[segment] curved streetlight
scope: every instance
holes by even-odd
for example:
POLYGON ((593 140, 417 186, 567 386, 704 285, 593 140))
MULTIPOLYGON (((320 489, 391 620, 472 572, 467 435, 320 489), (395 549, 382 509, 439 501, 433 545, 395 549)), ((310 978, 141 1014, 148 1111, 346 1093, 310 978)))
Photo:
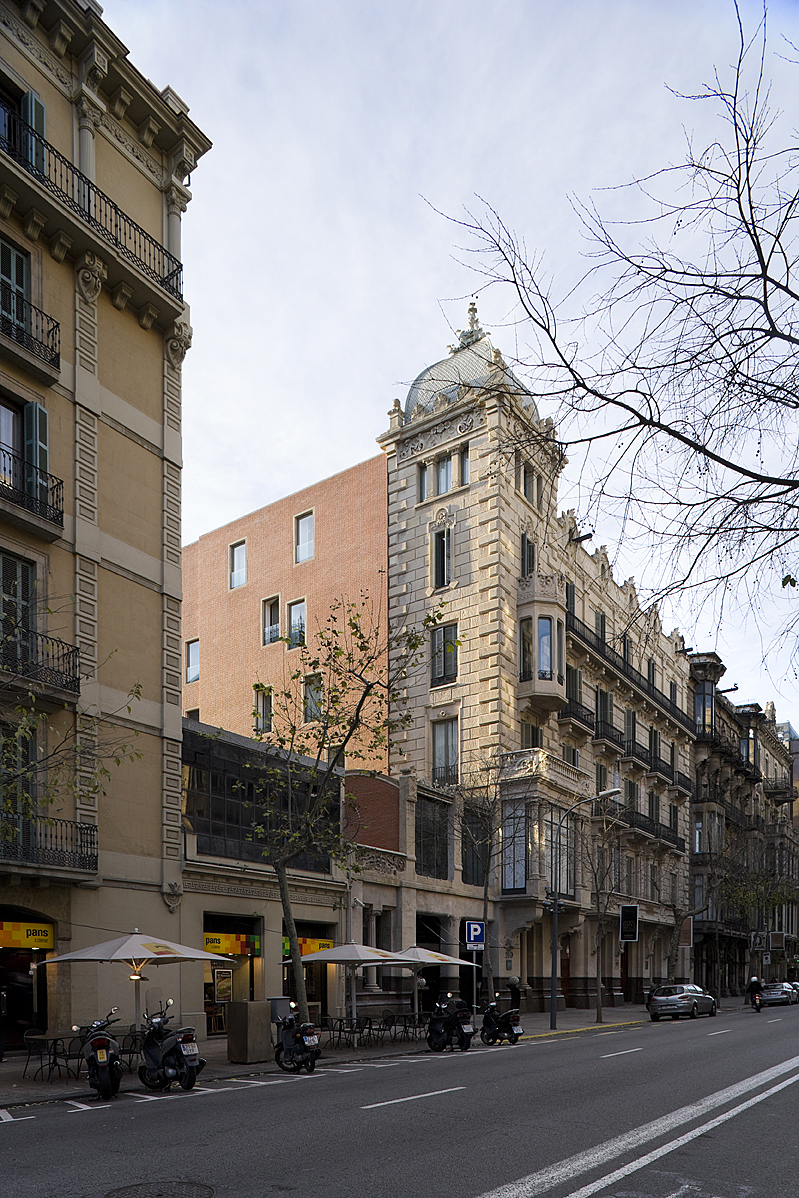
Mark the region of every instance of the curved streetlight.
MULTIPOLYGON (((553 864, 552 946, 551 951, 550 1012, 550 1030, 557 1030, 558 955, 558 929, 560 874, 560 851, 562 826, 566 817, 579 806, 615 797, 621 793, 621 789, 617 787, 602 792, 592 797, 579 800, 563 812, 558 823, 555 841, 555 854, 553 864)), ((601 951, 599 945, 597 951, 601 951)))

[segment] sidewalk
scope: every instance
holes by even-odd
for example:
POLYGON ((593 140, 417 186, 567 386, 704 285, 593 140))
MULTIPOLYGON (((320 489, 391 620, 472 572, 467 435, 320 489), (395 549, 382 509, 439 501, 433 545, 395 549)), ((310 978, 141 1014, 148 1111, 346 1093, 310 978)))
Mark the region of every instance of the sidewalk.
MULTIPOLYGON (((0 1109, 33 1103, 73 1100, 84 1101, 95 1099, 95 1093, 89 1088, 83 1075, 78 1079, 55 1073, 53 1082, 32 1078, 35 1062, 31 1062, 26 1079, 22 1078, 27 1053, 12 1051, 0 1064, 0 1109)), ((649 1019, 644 1005, 628 1004, 622 1007, 604 1009, 604 1024, 595 1023, 595 1011, 567 1009, 558 1012, 556 1033, 550 1030, 549 1012, 525 1013, 522 1017, 526 1040, 636 1025, 649 1019)), ((235 1064, 227 1061, 227 1038, 221 1037, 200 1042, 200 1052, 208 1062, 197 1084, 205 1087, 209 1082, 239 1077, 269 1074, 283 1076, 271 1057, 266 1061, 247 1064, 235 1064)), ((321 1036, 322 1053, 317 1067, 321 1069, 327 1064, 396 1058, 429 1051, 424 1040, 387 1042, 382 1046, 325 1048, 326 1033, 321 1036)), ((135 1072, 123 1074, 121 1090, 144 1090, 135 1072)), ((478 1035, 472 1045, 484 1049, 478 1035)))

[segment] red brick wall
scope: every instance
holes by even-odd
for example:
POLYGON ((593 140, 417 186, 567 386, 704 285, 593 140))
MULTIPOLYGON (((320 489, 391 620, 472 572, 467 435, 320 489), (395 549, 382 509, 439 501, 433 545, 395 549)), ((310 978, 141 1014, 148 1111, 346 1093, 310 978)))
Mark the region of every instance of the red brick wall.
MULTIPOLYGON (((253 683, 279 688, 297 659, 284 643, 262 644, 262 601, 277 595, 280 599, 281 635, 286 634, 288 602, 304 598, 309 633, 324 623, 334 599, 358 599, 364 591, 385 610, 385 573, 387 565, 387 501, 386 459, 382 454, 207 534, 183 549, 184 712, 198 707, 201 721, 244 735, 252 735, 253 683), (314 557, 304 563, 294 562, 294 518, 310 510, 314 512, 314 557), (231 591, 229 584, 229 546, 244 539, 247 545, 247 584, 231 591), (185 643, 197 637, 200 642, 200 679, 193 684, 185 684, 185 643)), ((386 768, 382 757, 369 765, 386 768)))
POLYGON ((399 852, 399 787, 393 780, 379 776, 348 774, 346 778, 346 794, 358 811, 350 815, 349 833, 357 843, 399 852))

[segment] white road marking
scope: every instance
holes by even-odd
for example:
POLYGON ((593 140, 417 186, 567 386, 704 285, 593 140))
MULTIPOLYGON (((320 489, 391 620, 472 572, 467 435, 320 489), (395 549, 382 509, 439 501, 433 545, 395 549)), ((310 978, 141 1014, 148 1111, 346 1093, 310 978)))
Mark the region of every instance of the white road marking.
POLYGON ((616 1057, 620 1055, 627 1055, 634 1052, 643 1051, 643 1048, 635 1048, 628 1050, 624 1050, 619 1052, 608 1054, 603 1054, 600 1059, 607 1059, 611 1057, 616 1057))
POLYGON ((777 1022, 782 1021, 781 1017, 777 1019, 773 1019, 766 1021, 769 1023, 773 1023, 777 1022))
POLYGON ((35 1116, 13 1117, 6 1109, 0 1109, 0 1122, 16 1122, 23 1121, 35 1118, 35 1116))
MULTIPOLYGON (((674 1130, 684 1124, 703 1117, 711 1111, 799 1067, 799 1055, 692 1103, 677 1109, 662 1117, 527 1176, 483 1194, 479 1198, 534 1198, 561 1184, 566 1183, 581 1173, 591 1171, 624 1154, 674 1130)), ((789 1083, 799 1079, 799 1073, 789 1083)))
POLYGON ((86 1111, 103 1109, 99 1104, 90 1106, 75 1100, 66 1100, 68 1104, 76 1109, 67 1113, 77 1113, 80 1111, 86 1111))
POLYGON ((599 1180, 571 1193, 565 1198, 590 1198, 599 1191, 613 1184, 714 1129, 735 1116, 799 1081, 799 1074, 786 1080, 677 1138, 599 1180))
POLYGON ((360 1109, 365 1110, 412 1101, 466 1089, 464 1086, 455 1087, 397 1099, 382 1102, 361 1107, 360 1109))
POLYGON ((233 1079, 230 1079, 240 1084, 259 1086, 270 1086, 288 1084, 289 1078, 282 1078, 271 1081, 260 1081, 252 1079, 240 1078, 233 1079))
POLYGON ((708 1037, 712 1036, 716 1036, 722 1034, 727 1034, 733 1029, 725 1029, 711 1033, 707 1033, 708 1037))

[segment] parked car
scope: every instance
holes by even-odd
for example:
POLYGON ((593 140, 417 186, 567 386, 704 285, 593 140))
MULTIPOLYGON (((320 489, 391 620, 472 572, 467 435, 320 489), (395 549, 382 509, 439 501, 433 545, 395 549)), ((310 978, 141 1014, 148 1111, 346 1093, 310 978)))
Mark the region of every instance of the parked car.
POLYGON ((650 1021, 657 1022, 662 1017, 670 1016, 674 1021, 685 1015, 692 1019, 703 1013, 714 1018, 717 1010, 715 999, 710 993, 697 985, 689 984, 662 985, 656 989, 649 1000, 650 1021))
POLYGON ((792 981, 787 984, 791 985, 796 992, 799 997, 799 981, 792 981))
POLYGON ((799 994, 789 982, 779 982, 765 985, 762 990, 762 1003, 764 1006, 773 1005, 789 1005, 799 1002, 799 994))

